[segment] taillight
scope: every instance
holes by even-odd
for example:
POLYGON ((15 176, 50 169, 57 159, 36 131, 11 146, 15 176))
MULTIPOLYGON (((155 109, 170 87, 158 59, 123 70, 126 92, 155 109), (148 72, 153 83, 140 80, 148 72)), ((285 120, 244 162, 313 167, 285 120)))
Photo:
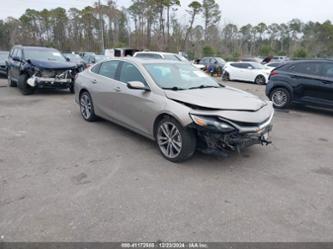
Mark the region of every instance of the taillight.
POLYGON ((278 72, 274 70, 273 70, 270 75, 270 77, 278 75, 278 72))

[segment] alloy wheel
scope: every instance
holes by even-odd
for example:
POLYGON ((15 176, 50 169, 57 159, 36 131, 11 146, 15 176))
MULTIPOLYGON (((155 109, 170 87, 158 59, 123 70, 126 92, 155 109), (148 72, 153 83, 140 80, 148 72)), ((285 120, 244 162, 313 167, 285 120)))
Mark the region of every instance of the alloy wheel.
POLYGON ((265 77, 260 75, 258 77, 257 75, 256 81, 255 79, 256 84, 262 85, 266 83, 265 77))
POLYGON ((288 96, 286 92, 282 90, 277 90, 272 94, 272 98, 271 96, 273 102, 275 106, 280 107, 281 107, 285 106, 288 101, 288 96))
POLYGON ((159 127, 157 133, 157 142, 160 148, 160 149, 165 156, 169 158, 175 158, 181 153, 182 149, 182 138, 180 132, 176 126, 176 125, 170 122, 163 122, 159 127))
POLYGON ((81 97, 80 102, 80 108, 82 116, 86 119, 89 119, 92 113, 92 103, 90 98, 87 94, 83 94, 81 97))

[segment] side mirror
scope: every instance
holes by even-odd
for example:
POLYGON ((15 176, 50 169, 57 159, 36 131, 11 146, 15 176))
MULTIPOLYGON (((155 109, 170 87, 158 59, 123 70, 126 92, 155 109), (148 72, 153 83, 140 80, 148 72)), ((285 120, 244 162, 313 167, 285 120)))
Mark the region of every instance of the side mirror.
POLYGON ((127 85, 129 89, 143 90, 148 91, 150 90, 141 82, 139 81, 129 81, 127 85))
POLYGON ((66 57, 65 58, 67 62, 70 62, 70 58, 66 57))
POLYGON ((21 60, 18 56, 14 56, 13 59, 15 61, 20 62, 21 60))
POLYGON ((95 58, 94 60, 93 58, 91 61, 92 64, 95 64, 96 62, 95 58))
POLYGON ((253 68, 249 66, 248 69, 253 69, 253 68))

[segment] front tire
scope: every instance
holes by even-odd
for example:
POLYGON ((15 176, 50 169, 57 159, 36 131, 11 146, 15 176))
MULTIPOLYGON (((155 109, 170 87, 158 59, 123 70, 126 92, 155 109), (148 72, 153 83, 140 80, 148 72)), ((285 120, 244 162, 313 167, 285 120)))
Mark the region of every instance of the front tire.
POLYGON ((94 108, 91 96, 90 95, 86 90, 85 92, 81 93, 80 98, 80 112, 83 119, 89 122, 92 122, 97 120, 97 116, 95 115, 94 108))
POLYGON ((19 76, 18 84, 17 85, 23 95, 29 95, 33 94, 34 90, 34 88, 27 84, 28 75, 24 74, 23 74, 19 76))
POLYGON ((263 85, 266 84, 266 78, 262 75, 258 75, 255 80, 255 83, 259 85, 263 85))
POLYGON ((270 94, 270 99, 273 103, 273 106, 278 109, 282 109, 287 107, 290 105, 291 99, 291 95, 289 91, 285 88, 276 88, 272 90, 270 94))
POLYGON ((168 160, 175 163, 182 162, 192 157, 195 151, 196 147, 196 137, 192 130, 182 127, 182 125, 172 117, 165 117, 158 123, 156 133, 156 141, 159 149, 162 155, 168 160))

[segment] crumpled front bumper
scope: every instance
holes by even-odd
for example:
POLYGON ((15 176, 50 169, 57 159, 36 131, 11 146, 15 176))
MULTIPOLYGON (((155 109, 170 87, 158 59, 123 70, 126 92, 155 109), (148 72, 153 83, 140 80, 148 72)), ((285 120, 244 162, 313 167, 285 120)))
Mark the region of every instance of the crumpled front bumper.
POLYGON ((66 88, 70 87, 73 83, 73 79, 69 78, 59 79, 61 78, 50 78, 33 76, 28 79, 27 82, 30 86, 35 87, 43 88, 45 87, 56 88, 61 87, 66 88))
POLYGON ((267 145, 272 143, 269 139, 269 134, 272 129, 271 118, 264 123, 258 126, 252 127, 238 127, 233 132, 223 133, 215 129, 209 128, 204 128, 193 124, 189 126, 196 131, 198 139, 198 149, 204 153, 224 155, 227 156, 230 152, 235 151, 239 152, 243 149, 257 144, 262 145, 267 145))

